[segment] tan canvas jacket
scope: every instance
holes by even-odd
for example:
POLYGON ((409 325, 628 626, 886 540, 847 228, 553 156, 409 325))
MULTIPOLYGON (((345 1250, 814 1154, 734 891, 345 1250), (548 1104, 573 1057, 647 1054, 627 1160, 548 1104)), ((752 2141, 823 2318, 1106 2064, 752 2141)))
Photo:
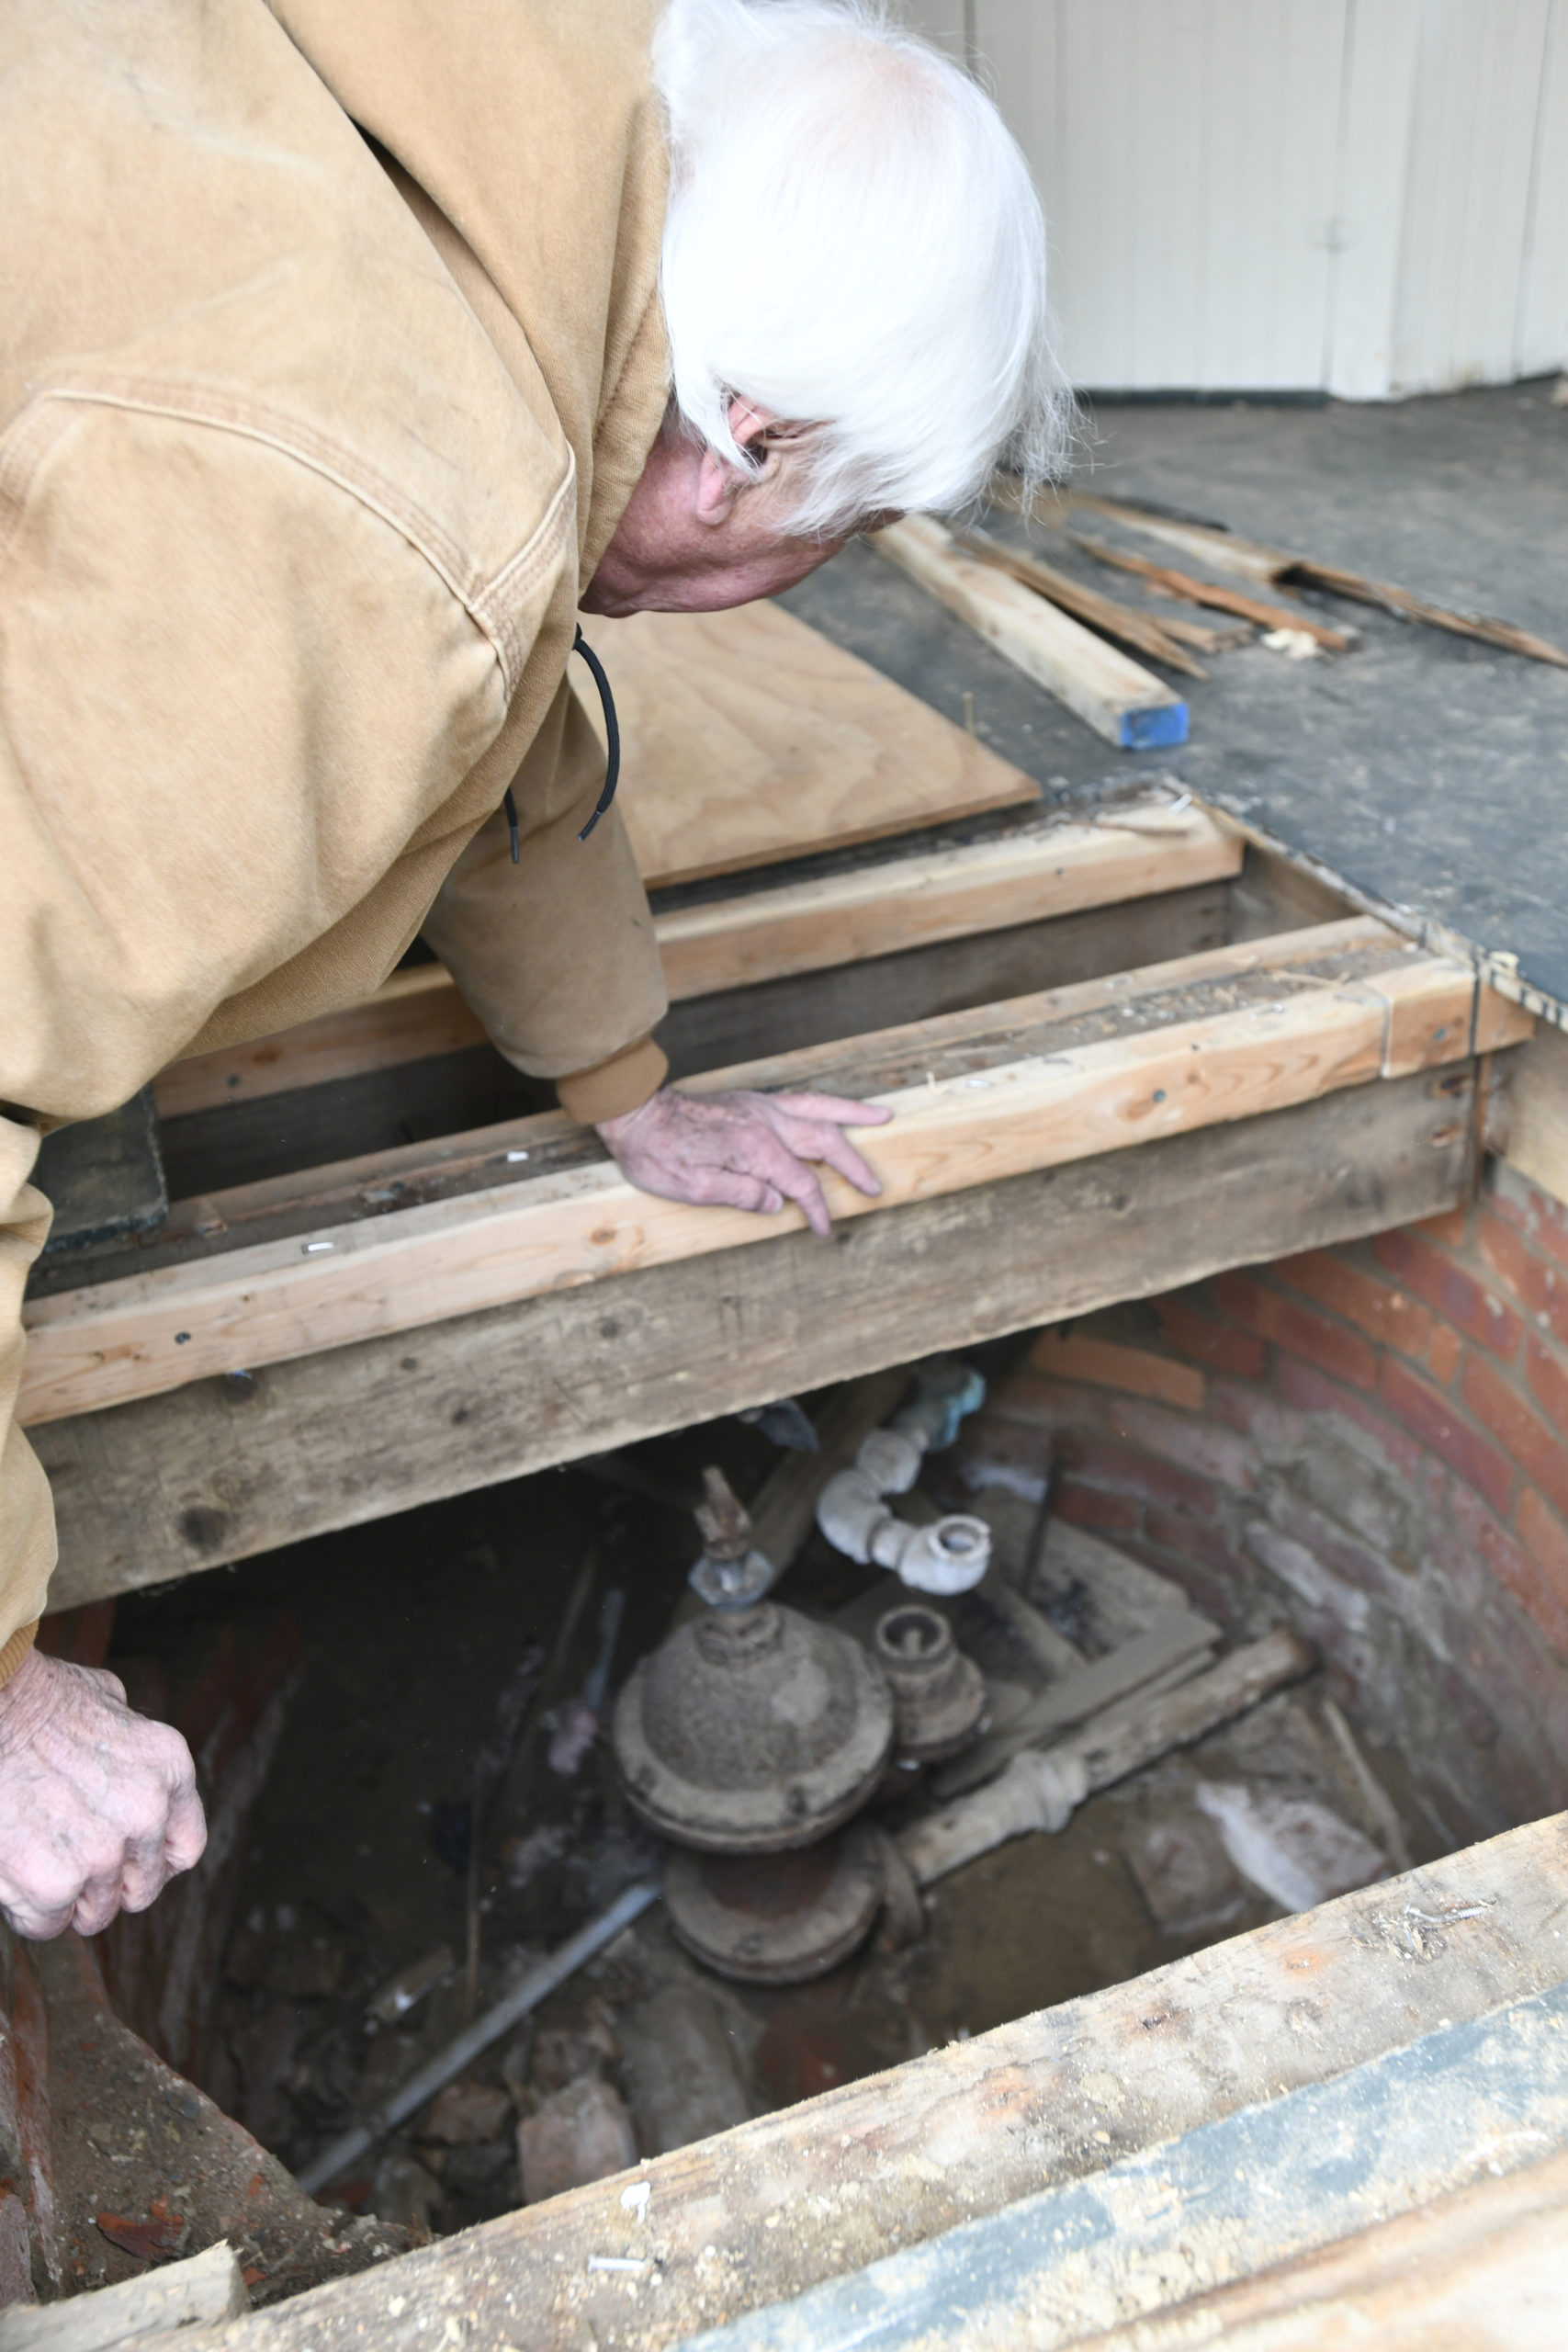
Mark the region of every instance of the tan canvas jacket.
POLYGON ((109 1110, 178 1055, 265 1034, 344 1004, 379 983, 423 926, 503 1052, 592 1117, 635 1105, 663 1074, 648 1033, 665 1008, 651 922, 615 813, 577 841, 602 784, 602 755, 564 678, 579 596, 638 475, 664 409, 668 362, 655 286, 667 163, 647 56, 658 0, 6 0, 0 30, 0 1679, 20 1660, 54 1557, 45 1480, 15 1422, 22 1289, 50 1213, 28 1179, 42 1128, 109 1110), (513 868, 498 804, 513 782, 525 839, 513 868))

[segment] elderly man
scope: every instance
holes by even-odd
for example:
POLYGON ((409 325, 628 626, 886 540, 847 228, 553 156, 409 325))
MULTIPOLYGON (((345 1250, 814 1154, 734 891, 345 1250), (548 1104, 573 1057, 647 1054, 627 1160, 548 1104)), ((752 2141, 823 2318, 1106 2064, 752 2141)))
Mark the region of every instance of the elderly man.
POLYGON ((968 502, 1003 454, 1033 479, 1054 460, 1064 411, 1046 328, 1043 228, 1021 159, 987 99, 944 58, 846 0, 9 0, 0 26, 0 1909, 25 1936, 96 1930, 198 1858, 205 1829, 184 1742, 128 1710, 120 1685, 33 1649, 54 1552, 49 1494, 12 1417, 22 1351, 19 1297, 49 1213, 28 1179, 43 1129, 110 1110, 174 1057, 281 1029, 374 988, 423 932, 512 1062, 545 1077, 647 1190, 827 1223, 814 1161, 876 1190, 846 1131, 881 1114, 829 1097, 681 1096, 650 1035, 666 1005, 648 910, 592 730, 567 679, 579 613, 716 609, 787 587, 874 516, 968 502))

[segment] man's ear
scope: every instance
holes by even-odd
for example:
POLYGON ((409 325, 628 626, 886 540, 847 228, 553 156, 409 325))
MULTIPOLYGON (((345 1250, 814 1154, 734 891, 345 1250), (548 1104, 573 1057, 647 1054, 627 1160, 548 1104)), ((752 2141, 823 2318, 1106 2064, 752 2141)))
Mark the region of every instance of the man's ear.
MULTIPOLYGON (((708 525, 723 523, 739 495, 757 480, 754 474, 741 471, 707 447, 704 448, 700 461, 696 494, 697 519, 708 525)), ((743 451, 766 433, 774 421, 770 413, 745 400, 734 396, 728 405, 728 422, 733 439, 743 451)))

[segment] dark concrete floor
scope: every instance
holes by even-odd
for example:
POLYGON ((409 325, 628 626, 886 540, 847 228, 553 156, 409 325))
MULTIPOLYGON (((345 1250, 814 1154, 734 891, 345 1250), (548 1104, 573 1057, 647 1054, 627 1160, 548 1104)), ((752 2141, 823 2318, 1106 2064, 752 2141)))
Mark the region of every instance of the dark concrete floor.
MULTIPOLYGON (((968 688, 981 734, 1038 778, 1048 796, 1108 776, 1159 767, 1379 900, 1419 914, 1485 949, 1517 954, 1523 977, 1553 1000, 1568 1001, 1568 673, 1333 599, 1309 599, 1327 616, 1362 630, 1360 650, 1296 664, 1256 644, 1208 662, 1209 678, 1190 683, 1191 740, 1178 752, 1119 755, 859 543, 785 599, 792 608, 957 718, 968 688)), ((1568 413, 1540 383, 1379 406, 1101 404, 1093 416, 1077 478, 1079 486, 1159 502, 1223 522, 1244 535, 1398 582, 1449 605, 1502 615, 1559 643, 1568 642, 1568 413)), ((1137 588, 1040 534, 1049 558, 1131 603, 1137 588)))

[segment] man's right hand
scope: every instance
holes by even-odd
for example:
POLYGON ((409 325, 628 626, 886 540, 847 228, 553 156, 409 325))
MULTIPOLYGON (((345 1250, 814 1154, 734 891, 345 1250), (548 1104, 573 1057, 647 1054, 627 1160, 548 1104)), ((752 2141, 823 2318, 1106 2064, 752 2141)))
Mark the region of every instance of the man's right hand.
POLYGON ((0 1911, 17 1932, 30 1939, 51 1939, 70 1925, 87 1936, 98 1932, 122 1909, 138 1912, 151 1905, 170 1877, 193 1866, 204 1851, 207 1830, 189 1750, 179 1732, 131 1712, 122 1685, 111 1672, 72 1665, 32 1650, 0 1691, 0 1911))

